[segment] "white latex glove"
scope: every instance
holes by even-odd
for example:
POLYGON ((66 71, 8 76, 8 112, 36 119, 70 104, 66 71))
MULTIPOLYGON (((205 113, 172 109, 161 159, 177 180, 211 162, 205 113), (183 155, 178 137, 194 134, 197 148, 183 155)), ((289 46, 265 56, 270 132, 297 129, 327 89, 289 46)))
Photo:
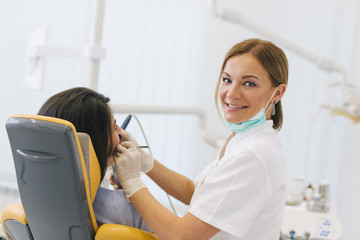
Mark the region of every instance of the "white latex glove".
POLYGON ((136 147, 132 142, 124 142, 117 146, 118 153, 115 159, 115 169, 116 175, 120 182, 123 188, 128 200, 135 193, 141 189, 146 188, 146 185, 142 181, 140 177, 141 171, 141 156, 136 147))
MULTIPOLYGON (((149 172, 153 168, 154 164, 154 159, 151 154, 150 154, 146 151, 140 148, 138 148, 139 153, 140 151, 141 157, 141 170, 145 173, 149 172)), ((121 142, 126 141, 127 141, 131 142, 137 146, 139 146, 139 145, 136 139, 128 132, 120 128, 121 142)))

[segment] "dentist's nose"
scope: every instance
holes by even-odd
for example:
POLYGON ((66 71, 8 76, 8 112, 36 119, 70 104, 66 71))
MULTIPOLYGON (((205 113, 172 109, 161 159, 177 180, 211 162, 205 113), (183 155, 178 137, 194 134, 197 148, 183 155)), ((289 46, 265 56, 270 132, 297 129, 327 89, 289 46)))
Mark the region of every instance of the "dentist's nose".
POLYGON ((229 86, 229 88, 226 95, 228 99, 229 98, 230 99, 241 98, 241 93, 238 87, 234 84, 235 85, 229 86))

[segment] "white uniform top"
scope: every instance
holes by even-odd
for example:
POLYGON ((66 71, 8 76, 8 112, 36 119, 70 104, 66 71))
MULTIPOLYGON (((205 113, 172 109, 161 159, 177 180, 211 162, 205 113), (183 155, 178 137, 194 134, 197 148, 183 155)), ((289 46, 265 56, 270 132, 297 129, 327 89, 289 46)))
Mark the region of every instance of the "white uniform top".
POLYGON ((229 142, 226 148, 223 158, 219 160, 218 158, 199 174, 195 181, 195 191, 190 204, 189 212, 203 221, 221 230, 212 239, 270 240, 277 240, 279 239, 283 218, 286 193, 285 174, 285 164, 282 157, 279 137, 276 132, 272 127, 273 123, 271 119, 264 124, 251 129, 246 132, 241 134, 237 133, 229 142))
POLYGON ((128 226, 140 229, 151 232, 150 228, 147 225, 137 211, 133 205, 133 204, 128 202, 125 194, 122 189, 116 190, 112 190, 100 187, 99 187, 94 200, 93 206, 95 217, 99 226, 106 223, 119 224, 128 226))

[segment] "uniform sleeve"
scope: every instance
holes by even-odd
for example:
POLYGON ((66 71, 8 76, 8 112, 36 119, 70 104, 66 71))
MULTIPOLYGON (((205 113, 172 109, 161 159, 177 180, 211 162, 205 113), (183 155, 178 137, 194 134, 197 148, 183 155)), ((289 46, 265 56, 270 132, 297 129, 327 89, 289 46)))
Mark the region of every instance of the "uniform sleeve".
POLYGON ((193 215, 207 223, 218 228, 223 231, 240 238, 244 237, 259 212, 266 202, 270 197, 270 190, 267 178, 266 169, 250 150, 240 155, 231 156, 226 159, 221 159, 218 166, 215 169, 205 180, 194 195, 189 211, 193 215))

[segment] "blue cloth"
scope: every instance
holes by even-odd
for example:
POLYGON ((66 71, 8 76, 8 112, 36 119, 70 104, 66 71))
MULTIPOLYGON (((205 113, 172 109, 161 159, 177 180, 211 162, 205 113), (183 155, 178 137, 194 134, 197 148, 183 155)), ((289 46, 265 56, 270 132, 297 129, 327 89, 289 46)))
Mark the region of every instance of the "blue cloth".
POLYGON ((112 190, 99 187, 95 199, 93 203, 93 207, 96 219, 98 223, 99 227, 103 224, 119 224, 128 226, 144 230, 150 232, 152 232, 135 208, 132 203, 129 203, 123 190, 112 190))
POLYGON ((229 128, 232 132, 243 133, 257 126, 265 124, 266 120, 265 114, 265 110, 263 109, 261 109, 254 117, 246 121, 238 123, 231 123, 225 120, 225 122, 228 126, 229 128))

